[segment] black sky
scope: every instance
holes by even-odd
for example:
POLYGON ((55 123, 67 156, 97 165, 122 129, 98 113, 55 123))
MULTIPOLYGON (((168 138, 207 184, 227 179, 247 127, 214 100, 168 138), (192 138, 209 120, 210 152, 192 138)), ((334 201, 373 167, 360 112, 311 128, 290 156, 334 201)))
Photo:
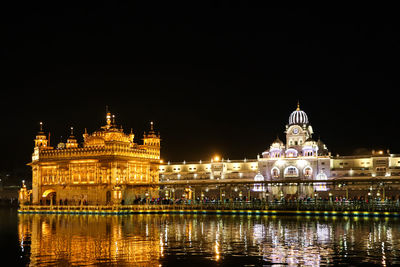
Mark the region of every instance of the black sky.
POLYGON ((207 159, 216 152, 230 159, 254 158, 268 147, 278 134, 283 139, 284 126, 299 99, 302 108, 308 115, 315 132, 315 138, 321 137, 333 153, 348 154, 359 148, 389 148, 394 153, 400 153, 398 109, 399 98, 395 94, 399 87, 399 25, 397 15, 391 9, 268 9, 256 7, 230 7, 225 4, 215 4, 211 6, 153 6, 131 6, 98 2, 90 6, 55 6, 17 3, 13 6, 2 6, 1 17, 3 28, 0 47, 3 72, 1 100, 2 120, 1 138, 2 144, 1 169, 15 169, 29 162, 39 121, 44 121, 46 131, 51 131, 52 146, 68 135, 70 125, 74 126, 76 135, 81 135, 85 127, 92 132, 104 124, 105 108, 107 104, 127 132, 133 127, 138 142, 152 119, 162 136, 162 159, 175 161, 207 159))

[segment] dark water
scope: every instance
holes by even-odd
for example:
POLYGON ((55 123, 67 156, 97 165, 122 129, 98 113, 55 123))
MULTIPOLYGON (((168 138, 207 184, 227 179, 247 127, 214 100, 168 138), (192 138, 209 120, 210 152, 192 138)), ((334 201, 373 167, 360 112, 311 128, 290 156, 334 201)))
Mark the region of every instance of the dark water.
POLYGON ((392 218, 312 217, 292 217, 209 215, 75 215, 18 215, 15 210, 2 208, 0 212, 0 233, 2 261, 10 260, 10 266, 27 265, 35 266, 42 265, 68 266, 72 265, 161 266, 267 266, 274 264, 281 265, 321 266, 330 265, 356 266, 365 265, 390 266, 400 264, 400 220, 392 218))

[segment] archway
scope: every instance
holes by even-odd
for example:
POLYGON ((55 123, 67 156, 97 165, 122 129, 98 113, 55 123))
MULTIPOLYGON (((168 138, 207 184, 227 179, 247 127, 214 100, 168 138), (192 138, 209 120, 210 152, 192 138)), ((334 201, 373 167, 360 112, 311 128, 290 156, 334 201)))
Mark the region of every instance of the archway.
POLYGON ((106 203, 107 205, 111 203, 111 191, 107 191, 106 194, 106 203))
POLYGON ((56 191, 53 189, 48 189, 43 192, 42 197, 43 198, 45 203, 44 204, 48 205, 52 205, 57 203, 56 200, 56 191))

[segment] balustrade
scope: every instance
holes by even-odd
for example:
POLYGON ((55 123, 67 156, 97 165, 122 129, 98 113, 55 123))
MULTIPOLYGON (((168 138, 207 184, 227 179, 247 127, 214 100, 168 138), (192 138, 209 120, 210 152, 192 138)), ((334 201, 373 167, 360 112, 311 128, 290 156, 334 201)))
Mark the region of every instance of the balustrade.
POLYGON ((210 202, 192 201, 191 203, 151 204, 117 205, 35 205, 21 205, 20 210, 27 212, 47 212, 45 211, 55 212, 59 211, 62 212, 85 211, 89 212, 114 211, 128 212, 160 210, 170 211, 181 210, 207 210, 211 211, 216 210, 259 210, 304 211, 342 211, 395 212, 400 212, 400 203, 396 201, 387 202, 373 201, 369 202, 355 201, 344 201, 338 202, 315 200, 309 201, 233 201, 229 202, 219 201, 210 202))

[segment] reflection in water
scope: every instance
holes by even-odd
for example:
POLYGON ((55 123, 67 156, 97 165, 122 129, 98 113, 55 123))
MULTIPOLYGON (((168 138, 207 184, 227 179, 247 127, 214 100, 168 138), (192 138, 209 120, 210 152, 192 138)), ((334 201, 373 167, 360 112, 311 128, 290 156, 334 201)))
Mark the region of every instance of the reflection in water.
POLYGON ((130 220, 126 218, 118 216, 91 216, 69 215, 36 215, 19 215, 19 235, 22 250, 30 239, 30 250, 31 252, 30 261, 32 265, 37 265, 41 263, 70 263, 80 265, 95 264, 113 262, 117 262, 123 264, 129 264, 148 263, 155 266, 160 256, 159 232, 158 228, 148 226, 158 224, 153 222, 158 218, 147 217, 143 217, 139 220, 130 220))
POLYGON ((310 217, 226 216, 196 215, 133 215, 119 216, 83 215, 36 215, 20 214, 18 228, 22 256, 29 257, 31 265, 50 264, 63 264, 94 265, 116 263, 120 265, 145 265, 154 266, 175 265, 181 263, 218 265, 222 263, 240 265, 248 263, 258 265, 274 263, 315 266, 339 263, 352 263, 371 262, 383 265, 399 263, 400 235, 400 223, 399 219, 310 217))

